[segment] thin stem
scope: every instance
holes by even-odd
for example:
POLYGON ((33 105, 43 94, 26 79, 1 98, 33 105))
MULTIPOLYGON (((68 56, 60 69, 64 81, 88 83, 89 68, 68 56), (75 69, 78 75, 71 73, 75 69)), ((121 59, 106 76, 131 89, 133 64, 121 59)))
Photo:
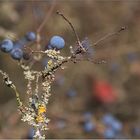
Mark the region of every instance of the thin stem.
POLYGON ((20 108, 22 105, 22 103, 19 96, 19 93, 15 85, 12 84, 11 88, 13 89, 16 95, 16 99, 20 108))
POLYGON ((77 40, 78 45, 80 42, 79 36, 78 36, 77 32, 76 32, 74 27, 72 23, 68 20, 69 19, 65 17, 61 12, 57 11, 56 13, 62 17, 70 26, 77 40))
POLYGON ((38 94, 39 88, 38 84, 39 86, 39 79, 40 75, 37 74, 36 76, 35 85, 35 94, 38 94))
POLYGON ((38 28, 37 31, 37 33, 40 33, 47 21, 51 15, 51 13, 52 13, 55 6, 55 0, 53 0, 52 3, 52 5, 49 11, 48 10, 48 14, 46 14, 46 18, 45 16, 44 20, 38 28))
MULTIPOLYGON (((36 42, 37 46, 37 50, 40 50, 41 48, 41 44, 40 41, 41 43, 41 38, 40 33, 45 25, 47 21, 50 17, 52 13, 55 6, 55 1, 57 0, 52 0, 52 4, 50 8, 43 21, 40 25, 36 31, 37 35, 36 42)), ((35 62, 40 60, 41 59, 41 55, 39 53, 37 57, 36 55, 36 59, 35 57, 34 60, 32 62, 31 66, 33 66, 35 62)))
POLYGON ((32 9, 32 15, 34 23, 33 25, 35 29, 37 25, 37 24, 35 12, 35 8, 36 4, 35 6, 35 0, 31 0, 32 6, 33 6, 32 9))
POLYGON ((115 35, 116 35, 122 31, 126 29, 126 27, 121 27, 118 31, 111 33, 108 34, 104 36, 94 43, 93 45, 96 46, 101 42, 104 41, 104 40, 109 38, 115 35))
POLYGON ((19 93, 16 87, 13 83, 14 82, 10 81, 8 74, 4 72, 1 70, 0 69, 0 73, 3 77, 4 83, 9 87, 13 89, 16 95, 17 103, 18 101, 18 106, 21 107, 22 105, 22 103, 19 96, 19 93))
POLYGON ((30 53, 37 53, 46 54, 46 52, 42 51, 33 51, 30 53))

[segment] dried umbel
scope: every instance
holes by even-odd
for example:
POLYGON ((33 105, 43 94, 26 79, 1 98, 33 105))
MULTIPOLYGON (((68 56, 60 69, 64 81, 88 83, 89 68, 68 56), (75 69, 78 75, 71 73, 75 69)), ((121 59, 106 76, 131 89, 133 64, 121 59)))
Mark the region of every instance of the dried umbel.
MULTIPOLYGON (((51 92, 51 85, 55 78, 55 73, 58 69, 62 69, 64 68, 62 66, 66 63, 70 62, 75 63, 80 60, 86 60, 90 61, 94 63, 99 63, 94 60, 91 54, 95 54, 92 48, 91 47, 89 40, 86 38, 82 41, 81 42, 72 24, 62 13, 58 12, 56 13, 59 15, 69 24, 73 31, 75 35, 76 39, 76 43, 74 47, 70 46, 70 55, 68 56, 62 56, 59 50, 64 48, 65 42, 63 38, 59 36, 55 36, 51 38, 46 50, 42 51, 39 42, 40 44, 40 37, 39 33, 41 29, 43 26, 41 25, 37 31, 37 33, 32 32, 28 32, 24 37, 17 41, 7 40, 2 42, 1 45, 1 49, 8 53, 12 56, 13 59, 17 60, 18 64, 22 69, 24 78, 27 82, 27 86, 26 84, 27 89, 26 93, 29 98, 28 99, 28 103, 26 106, 20 98, 20 92, 14 84, 6 73, 1 70, 0 71, 0 72, 3 77, 4 83, 9 87, 13 89, 15 93, 18 105, 18 109, 22 117, 22 121, 26 122, 33 127, 35 131, 34 136, 35 139, 45 139, 44 131, 48 130, 48 124, 50 120, 47 116, 47 110, 48 110, 47 106, 51 92), (32 67, 33 66, 35 61, 41 61, 41 59, 44 55, 49 58, 49 62, 48 60, 47 66, 45 66, 43 70, 37 71, 38 70, 33 70, 32 67), (37 50, 32 50, 28 48, 28 43, 31 42, 37 42, 36 46, 37 50), (30 62, 26 64, 26 61, 31 59, 29 58, 32 58, 30 62)), ((112 34, 110 34, 100 40, 96 43, 94 44, 96 45, 101 41, 105 39, 106 37, 114 35, 119 32, 125 29, 121 28, 120 30, 112 34)), ((101 63, 106 61, 102 61, 98 62, 101 63)), ((43 24, 45 23, 44 21, 43 24)))

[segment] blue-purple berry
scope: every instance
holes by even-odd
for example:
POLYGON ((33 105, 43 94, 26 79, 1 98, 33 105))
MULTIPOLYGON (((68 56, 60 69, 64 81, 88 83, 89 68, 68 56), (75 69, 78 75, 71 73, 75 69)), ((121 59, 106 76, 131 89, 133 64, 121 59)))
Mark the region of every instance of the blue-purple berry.
POLYGON ((67 96, 71 98, 75 97, 77 94, 75 90, 73 89, 69 89, 68 93, 67 91, 67 96))
POLYGON ((103 134, 104 138, 108 139, 112 139, 115 138, 116 135, 114 131, 112 131, 114 130, 110 128, 106 128, 103 134))
POLYGON ((31 57, 30 53, 26 52, 23 52, 23 59, 25 60, 29 60, 31 57))
POLYGON ((33 32, 27 32, 27 35, 26 33, 25 38, 29 41, 35 41, 36 39, 36 34, 33 32))
POLYGON ((121 122, 117 120, 115 120, 113 121, 111 126, 114 131, 116 132, 120 132, 123 128, 123 126, 121 122))
POLYGON ((64 48, 65 44, 65 43, 64 39, 60 36, 53 36, 50 41, 49 44, 52 48, 59 49, 60 49, 64 48))
POLYGON ((11 52, 11 57, 16 60, 19 60, 23 58, 23 51, 19 48, 14 48, 11 52))
POLYGON ((84 124, 84 131, 88 133, 92 132, 95 128, 95 125, 92 121, 88 120, 89 121, 85 121, 84 124))
POLYGON ((113 121, 114 123, 114 116, 108 113, 104 115, 102 119, 103 124, 108 125, 106 126, 110 125, 108 126, 112 125, 113 121))
POLYGON ((5 39, 5 41, 4 39, 0 45, 1 52, 2 51, 6 53, 9 53, 13 48, 13 42, 9 39, 5 39))

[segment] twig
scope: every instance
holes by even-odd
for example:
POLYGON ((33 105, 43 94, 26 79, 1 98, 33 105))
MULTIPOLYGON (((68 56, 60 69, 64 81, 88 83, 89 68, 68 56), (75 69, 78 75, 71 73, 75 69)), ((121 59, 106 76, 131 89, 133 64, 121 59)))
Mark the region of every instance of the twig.
POLYGON ((92 45, 97 46, 97 44, 98 44, 106 39, 118 34, 119 33, 124 30, 126 29, 125 25, 124 27, 121 27, 118 31, 111 33, 108 34, 104 36, 97 41, 92 45))
POLYGON ((18 106, 21 107, 22 105, 22 103, 19 97, 19 93, 16 87, 13 83, 14 82, 10 81, 8 74, 4 72, 1 70, 0 69, 0 73, 3 77, 4 83, 9 87, 13 89, 16 95, 17 103, 18 101, 18 106))
POLYGON ((55 4, 56 0, 53 0, 52 3, 52 5, 49 11, 48 10, 48 14, 46 14, 46 18, 45 16, 44 20, 38 28, 37 31, 37 33, 40 33, 42 29, 51 15, 51 13, 52 13, 55 6, 55 4))
POLYGON ((68 18, 65 17, 61 12, 57 11, 56 13, 62 17, 70 26, 77 40, 78 45, 80 42, 79 36, 78 35, 74 28, 74 27, 70 21, 69 22, 68 18))

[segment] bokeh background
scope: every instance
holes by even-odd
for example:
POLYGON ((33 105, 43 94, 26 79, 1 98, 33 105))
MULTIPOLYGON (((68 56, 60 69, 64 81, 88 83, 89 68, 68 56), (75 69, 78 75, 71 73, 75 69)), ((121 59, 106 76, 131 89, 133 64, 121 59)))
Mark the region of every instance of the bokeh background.
MULTIPOLYGON (((121 27, 125 26, 126 30, 101 42, 95 47, 93 52, 94 60, 99 60, 103 59, 107 60, 107 64, 95 64, 87 61, 75 63, 77 64, 70 63, 66 65, 66 69, 60 70, 56 73, 56 79, 52 86, 52 95, 50 98, 47 111, 47 115, 51 120, 49 124, 49 131, 46 132, 47 138, 140 138, 140 58, 140 7, 140 1, 118 1, 102 0, 98 1, 94 0, 60 0, 53 2, 52 0, 44 1, 29 1, 23 0, 19 1, 0 1, 0 39, 10 36, 19 38, 29 31, 36 31, 39 26, 42 22, 46 15, 50 12, 47 21, 41 33, 42 39, 41 43, 42 49, 46 46, 50 38, 54 35, 62 35, 66 42, 65 49, 61 50, 63 55, 69 55, 69 45, 75 45, 76 40, 69 26, 60 16, 56 15, 57 9, 65 14, 73 24, 81 40, 88 37, 92 45, 93 44, 102 37, 109 33, 119 30, 121 27), (50 13, 51 7, 53 9, 50 13)), ((20 117, 17 111, 17 106, 15 97, 12 90, 6 87, 3 82, 1 76, 0 85, 0 139, 7 138, 32 138, 32 128, 25 123, 21 122, 20 117)), ((8 73, 10 77, 17 86, 21 92, 21 97, 24 101, 26 97, 24 92, 26 89, 26 84, 21 70, 18 66, 16 61, 12 60, 10 56, 1 52, 0 55, 0 68, 8 73)), ((40 63, 35 65, 35 69, 40 68, 40 65, 45 66, 48 59, 44 58, 40 63)))

